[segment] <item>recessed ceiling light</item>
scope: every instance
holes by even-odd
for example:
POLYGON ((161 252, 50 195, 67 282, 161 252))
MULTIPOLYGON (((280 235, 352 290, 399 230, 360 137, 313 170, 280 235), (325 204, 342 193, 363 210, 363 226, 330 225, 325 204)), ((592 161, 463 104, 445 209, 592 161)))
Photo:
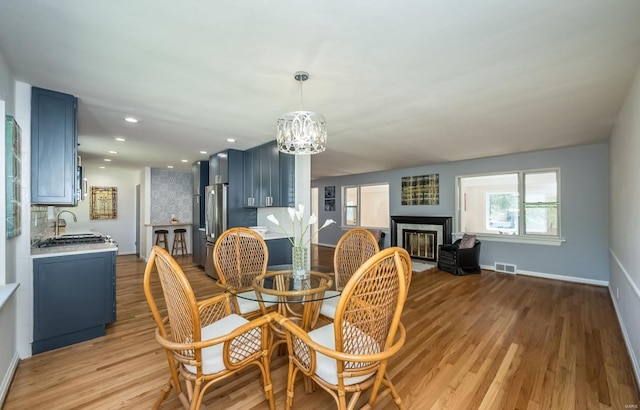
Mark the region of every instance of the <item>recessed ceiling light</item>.
POLYGON ((107 162, 111 162, 111 159, 107 158, 105 158, 104 161, 107 162))
POLYGON ((235 139, 231 138, 227 138, 226 141, 232 143, 236 142, 235 141, 235 139))
POLYGON ((183 159, 182 158, 181 162, 185 163, 189 162, 189 160, 183 159))
POLYGON ((169 169, 175 168, 171 165, 168 165, 167 168, 171 168, 169 169))
POLYGON ((118 152, 113 150, 109 150, 111 151, 108 151, 108 153, 113 154, 118 154, 118 152))
POLYGON ((106 167, 105 166, 101 166, 98 168, 102 169, 106 169, 106 167))
POLYGON ((115 137, 115 138, 116 141, 123 142, 127 140, 123 137, 115 137))
POLYGON ((207 154, 207 151, 200 151, 201 154, 207 154))
POLYGON ((130 117, 125 117, 125 121, 131 123, 136 123, 139 121, 136 118, 132 117, 128 116, 130 117))

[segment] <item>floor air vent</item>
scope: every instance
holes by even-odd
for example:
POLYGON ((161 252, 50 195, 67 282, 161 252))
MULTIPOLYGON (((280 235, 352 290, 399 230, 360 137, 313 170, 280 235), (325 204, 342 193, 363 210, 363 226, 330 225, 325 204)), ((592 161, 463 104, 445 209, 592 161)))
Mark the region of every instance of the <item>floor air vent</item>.
POLYGON ((516 274, 516 265, 512 264, 497 262, 495 262, 494 269, 497 272, 499 272, 511 274, 516 274))

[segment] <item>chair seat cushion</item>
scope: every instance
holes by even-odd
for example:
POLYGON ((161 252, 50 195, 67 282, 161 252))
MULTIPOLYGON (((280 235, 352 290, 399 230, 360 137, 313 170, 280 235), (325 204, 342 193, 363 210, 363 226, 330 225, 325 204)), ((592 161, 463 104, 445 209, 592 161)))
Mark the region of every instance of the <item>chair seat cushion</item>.
MULTIPOLYGON (((237 300, 241 315, 253 312, 260 310, 259 302, 257 300, 258 298, 255 291, 246 291, 248 292, 237 293, 237 300)), ((265 294, 261 294, 266 307, 273 306, 277 301, 277 296, 265 294)))
MULTIPOLYGON (((337 368, 337 364, 336 360, 325 355, 317 353, 316 362, 316 374, 325 381, 334 385, 338 385, 337 368)), ((335 350, 334 323, 323 326, 308 333, 309 337, 315 342, 330 349, 335 350)), ((367 375, 345 378, 344 385, 351 385, 359 383, 373 376, 375 373, 367 375)), ((369 335, 359 331, 356 336, 358 340, 362 340, 364 345, 377 344, 369 335)))
POLYGON ((322 301, 322 305, 320 310, 320 314, 328 318, 334 319, 335 313, 339 300, 340 292, 336 291, 329 290, 325 292, 325 297, 326 299, 322 301))
MULTIPOLYGON (((202 328, 201 333, 201 340, 206 340, 222 336, 230 333, 241 326, 250 322, 246 319, 236 314, 232 314, 202 328)), ((226 370, 223 359, 223 343, 208 347, 202 350, 203 374, 213 374, 226 370)), ((191 373, 196 373, 196 366, 185 365, 184 367, 191 373)), ((256 336, 257 340, 255 346, 261 346, 260 336, 256 336)))

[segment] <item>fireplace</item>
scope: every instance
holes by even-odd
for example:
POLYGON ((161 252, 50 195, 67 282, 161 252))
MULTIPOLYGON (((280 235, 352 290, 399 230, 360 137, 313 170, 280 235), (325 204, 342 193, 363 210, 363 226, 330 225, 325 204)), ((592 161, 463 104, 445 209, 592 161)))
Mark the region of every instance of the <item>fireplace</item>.
POLYGON ((431 217, 409 216, 391 216, 391 245, 402 247, 407 250, 412 258, 428 261, 437 262, 438 257, 437 253, 438 245, 445 244, 450 244, 452 240, 452 217, 431 217))

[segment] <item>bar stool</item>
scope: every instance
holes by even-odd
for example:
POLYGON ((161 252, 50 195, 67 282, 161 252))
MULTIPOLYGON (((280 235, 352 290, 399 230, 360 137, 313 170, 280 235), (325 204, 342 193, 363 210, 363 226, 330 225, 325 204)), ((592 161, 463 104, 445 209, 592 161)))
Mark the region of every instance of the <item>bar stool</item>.
POLYGON ((177 228, 179 229, 174 229, 174 237, 172 246, 171 255, 177 255, 178 251, 183 255, 187 254, 186 242, 185 237, 186 229, 182 228, 177 228))
POLYGON ((168 242, 168 236, 169 231, 165 229, 158 229, 154 231, 156 235, 155 245, 158 246, 163 246, 167 252, 169 251, 168 242))

